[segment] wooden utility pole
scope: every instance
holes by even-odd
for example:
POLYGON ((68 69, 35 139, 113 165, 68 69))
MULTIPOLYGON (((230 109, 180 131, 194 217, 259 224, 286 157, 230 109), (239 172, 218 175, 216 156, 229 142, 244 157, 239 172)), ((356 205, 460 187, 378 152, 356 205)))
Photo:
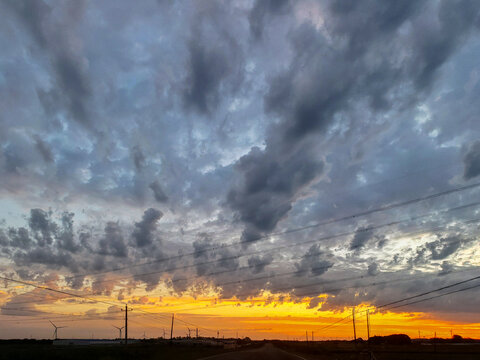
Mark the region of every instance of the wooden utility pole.
POLYGON ((129 310, 127 305, 125 305, 125 309, 123 310, 122 308, 122 311, 125 311, 125 326, 124 324, 125 330, 125 345, 127 345, 128 341, 128 311, 132 311, 131 310, 130 308, 129 310))
POLYGON ((354 337, 354 341, 356 344, 356 333, 355 316, 355 307, 353 307, 352 312, 353 327, 354 337))
POLYGON ((306 329, 306 341, 308 344, 308 332, 306 329))
POLYGON ((366 312, 367 328, 367 340, 371 339, 370 338, 370 328, 369 315, 369 311, 367 308, 366 312))
POLYGON ((198 337, 198 328, 196 328, 196 337, 198 340, 199 335, 198 337))
POLYGON ((170 340, 173 340, 173 336, 174 320, 174 314, 172 314, 171 330, 171 333, 170 340))

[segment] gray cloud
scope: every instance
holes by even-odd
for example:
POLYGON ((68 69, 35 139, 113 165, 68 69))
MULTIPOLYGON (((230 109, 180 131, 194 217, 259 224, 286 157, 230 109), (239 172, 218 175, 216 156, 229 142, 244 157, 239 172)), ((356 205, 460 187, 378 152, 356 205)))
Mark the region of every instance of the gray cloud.
POLYGON ((119 257, 127 257, 128 252, 123 235, 122 230, 118 223, 114 222, 107 222, 104 229, 105 235, 99 241, 99 253, 103 255, 111 255, 119 257))
POLYGON ((132 234, 133 239, 134 238, 136 246, 140 247, 144 247, 152 244, 159 239, 156 238, 154 233, 157 227, 157 222, 162 218, 163 214, 162 212, 158 210, 153 208, 148 208, 144 213, 141 221, 135 223, 135 228, 132 234))
MULTIPOLYGON (((324 32, 311 25, 303 24, 292 31, 290 38, 291 47, 294 54, 288 68, 270 79, 269 90, 264 99, 266 112, 278 116, 280 121, 268 130, 265 151, 254 147, 249 154, 242 157, 236 164, 241 181, 233 187, 227 198, 227 204, 238 213, 241 221, 245 224, 244 240, 253 240, 273 230, 277 225, 291 210, 300 192, 322 173, 324 165, 317 151, 310 151, 330 137, 329 127, 352 128, 356 125, 345 117, 356 103, 367 103, 373 113, 383 113, 397 111, 417 100, 435 79, 436 72, 474 25, 473 16, 465 14, 465 22, 461 26, 456 16, 447 16, 452 3, 444 2, 437 7, 431 3, 432 10, 437 11, 438 21, 424 37, 424 28, 428 25, 417 14, 423 7, 422 3, 394 3, 373 1, 363 6, 352 3, 340 5, 333 3, 329 8, 330 16, 325 15, 326 29, 332 29, 332 38, 342 38, 338 45, 332 45, 324 32), (412 42, 409 31, 401 35, 408 22, 413 34, 423 33, 412 42), (405 87, 411 90, 393 98, 401 87, 405 87), (411 53, 405 52, 405 43, 411 49, 411 53), (401 65, 395 60, 399 57, 403 58, 401 65), (372 56, 383 60, 372 62, 372 56), (392 43, 391 36, 400 38, 392 43), (445 31, 448 36, 436 36, 445 31), (429 40, 435 41, 433 48, 429 40)), ((477 9, 470 8, 475 14, 477 9)))
POLYGON ((372 262, 368 267, 367 272, 368 275, 373 276, 377 275, 379 272, 378 268, 378 264, 376 262, 372 262))
POLYGON ((445 258, 451 255, 457 251, 460 247, 462 245, 462 241, 460 239, 452 238, 443 238, 426 244, 426 248, 431 251, 431 256, 433 260, 440 260, 445 258))
POLYGON ((10 6, 29 32, 40 48, 49 56, 51 61, 50 65, 54 71, 57 88, 53 90, 52 95, 61 101, 73 119, 89 127, 92 126, 87 104, 91 93, 89 80, 78 55, 75 51, 72 43, 80 40, 68 29, 73 29, 83 16, 84 8, 84 1, 79 1, 68 5, 64 15, 64 22, 51 21, 53 12, 51 7, 42 1, 16 1, 9 2, 10 6))
POLYGON ((295 263, 295 266, 298 270, 296 274, 298 276, 303 276, 309 273, 314 276, 319 276, 327 272, 334 264, 330 260, 325 259, 326 255, 320 248, 318 244, 311 246, 305 254, 302 259, 299 263, 295 263))
POLYGON ((263 256, 258 256, 256 255, 249 257, 247 261, 249 266, 252 267, 252 272, 255 274, 259 273, 264 271, 265 267, 272 263, 273 259, 273 258, 272 254, 267 254, 263 256))
POLYGON ((353 250, 358 251, 365 246, 367 242, 371 239, 372 235, 371 231, 366 230, 369 228, 360 228, 362 229, 358 229, 351 241, 350 246, 350 250, 353 250))
POLYGON ((277 224, 291 210, 291 202, 295 200, 296 194, 311 183, 322 173, 324 165, 321 160, 309 159, 304 150, 291 154, 284 154, 285 157, 276 159, 270 158, 270 150, 263 151, 258 148, 253 148, 249 153, 241 158, 237 164, 237 171, 243 175, 243 181, 235 188, 229 192, 227 202, 231 208, 239 213, 240 220, 247 225, 243 235, 243 240, 247 243, 258 238, 263 233, 267 233, 273 230, 277 224))
POLYGON ((191 38, 187 44, 188 56, 186 67, 186 76, 182 94, 185 106, 205 115, 211 114, 218 106, 220 101, 220 95, 224 96, 230 92, 235 92, 243 79, 243 54, 235 38, 231 33, 231 24, 224 23, 225 9, 212 2, 203 16, 194 20, 191 29, 191 38), (208 25, 204 22, 207 19, 211 20, 208 25))
POLYGON ((145 166, 146 164, 146 158, 140 146, 136 146, 132 148, 131 152, 136 170, 140 173, 145 166))
POLYGON ((159 182, 157 181, 155 181, 151 183, 149 187, 153 191, 154 195, 156 201, 163 203, 167 202, 168 201, 168 197, 164 192, 159 182))
POLYGON ((467 180, 477 177, 480 173, 480 142, 478 140, 470 144, 466 153, 464 156, 463 160, 465 168, 464 173, 464 179, 467 180))
POLYGON ((31 209, 30 214, 29 224, 30 228, 34 235, 39 245, 43 246, 52 244, 57 228, 56 224, 50 221, 50 215, 46 212, 41 209, 31 209))
POLYGON ((289 0, 256 0, 251 10, 250 11, 248 19, 249 19, 250 30, 254 38, 258 39, 262 38, 263 33, 265 24, 265 18, 273 15, 277 15, 284 14, 291 10, 291 5, 289 0))
POLYGON ((189 52, 190 56, 189 63, 189 74, 186 81, 187 87, 184 93, 185 102, 199 111, 203 113, 208 113, 210 109, 218 103, 219 88, 224 77, 228 76, 228 61, 225 55, 219 51, 207 49, 200 45, 196 41, 192 41, 189 46, 189 52))
POLYGON ((54 157, 52 152, 51 149, 47 143, 43 141, 40 137, 36 136, 35 139, 35 144, 37 149, 45 161, 46 162, 50 163, 54 161, 54 157))

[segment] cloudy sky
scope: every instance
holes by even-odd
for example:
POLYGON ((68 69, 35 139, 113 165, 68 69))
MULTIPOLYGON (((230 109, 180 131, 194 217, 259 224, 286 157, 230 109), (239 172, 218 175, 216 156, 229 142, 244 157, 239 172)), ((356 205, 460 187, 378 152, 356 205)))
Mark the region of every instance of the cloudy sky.
MULTIPOLYGON (((68 326, 63 335, 68 337, 115 336, 109 323, 123 318, 118 307, 128 302, 134 310, 132 336, 148 333, 161 337, 173 311, 183 320, 175 334, 184 336, 187 322, 201 327, 206 335, 219 329, 230 337, 237 330, 254 338, 301 336, 306 326, 328 337, 351 337, 351 325, 323 329, 356 307, 378 306, 479 275, 480 166, 480 1, 273 1, 103 1, 3 0, 0 4, 0 264, 1 276, 80 295, 76 298, 5 280, 0 290, 1 318, 12 323, 12 329, 1 328, 0 337, 51 337, 48 317, 68 326)), ((480 337, 479 288, 373 314, 377 333, 434 331, 480 337)))

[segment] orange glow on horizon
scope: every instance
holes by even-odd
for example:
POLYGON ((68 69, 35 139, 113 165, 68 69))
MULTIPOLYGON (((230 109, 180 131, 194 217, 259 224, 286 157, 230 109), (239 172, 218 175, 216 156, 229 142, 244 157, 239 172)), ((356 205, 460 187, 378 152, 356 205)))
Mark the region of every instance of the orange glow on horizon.
MULTIPOLYGON (((177 321, 173 336, 185 336, 188 328, 199 327, 201 336, 216 336, 216 332, 220 331, 221 336, 234 337, 239 333, 239 337, 249 337, 253 339, 294 339, 305 340, 306 329, 310 339, 312 330, 316 340, 337 339, 353 339, 353 330, 350 307, 334 311, 321 308, 325 296, 319 296, 319 304, 309 309, 311 298, 295 301, 287 297, 282 301, 274 301, 269 293, 249 300, 227 299, 220 300, 209 297, 200 297, 195 299, 188 297, 132 295, 122 300, 134 309, 129 317, 130 321, 129 332, 134 336, 136 328, 146 331, 152 337, 163 337, 163 330, 170 328, 170 317, 173 312, 177 321), (331 325, 346 317, 344 321, 331 325)), ((480 323, 455 322, 437 318, 428 313, 414 312, 377 312, 366 303, 356 307, 356 321, 357 337, 367 338, 365 309, 370 309, 371 336, 403 333, 417 339, 419 330, 422 337, 431 338, 436 333, 438 337, 449 338, 451 333, 473 338, 480 338, 480 323)), ((55 305, 51 303, 37 304, 34 309, 52 314, 67 314, 76 315, 78 320, 90 320, 74 322, 63 332, 75 334, 73 329, 88 329, 97 328, 96 333, 102 334, 102 329, 107 329, 104 336, 114 336, 110 328, 112 323, 123 323, 123 314, 120 310, 121 304, 117 307, 80 299, 73 300, 61 299, 55 305)), ((102 296, 95 299, 108 302, 119 301, 107 296, 102 296)), ((15 326, 22 327, 22 320, 15 326)), ((61 323, 63 318, 59 317, 57 321, 61 323)))

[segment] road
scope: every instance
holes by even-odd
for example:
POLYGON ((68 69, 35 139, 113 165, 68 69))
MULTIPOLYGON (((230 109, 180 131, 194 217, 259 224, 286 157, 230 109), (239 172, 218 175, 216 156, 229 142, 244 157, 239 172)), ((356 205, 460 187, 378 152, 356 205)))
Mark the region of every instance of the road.
POLYGON ((204 358, 197 360, 308 360, 303 357, 287 352, 276 347, 271 344, 266 344, 260 348, 228 353, 216 355, 204 358))

